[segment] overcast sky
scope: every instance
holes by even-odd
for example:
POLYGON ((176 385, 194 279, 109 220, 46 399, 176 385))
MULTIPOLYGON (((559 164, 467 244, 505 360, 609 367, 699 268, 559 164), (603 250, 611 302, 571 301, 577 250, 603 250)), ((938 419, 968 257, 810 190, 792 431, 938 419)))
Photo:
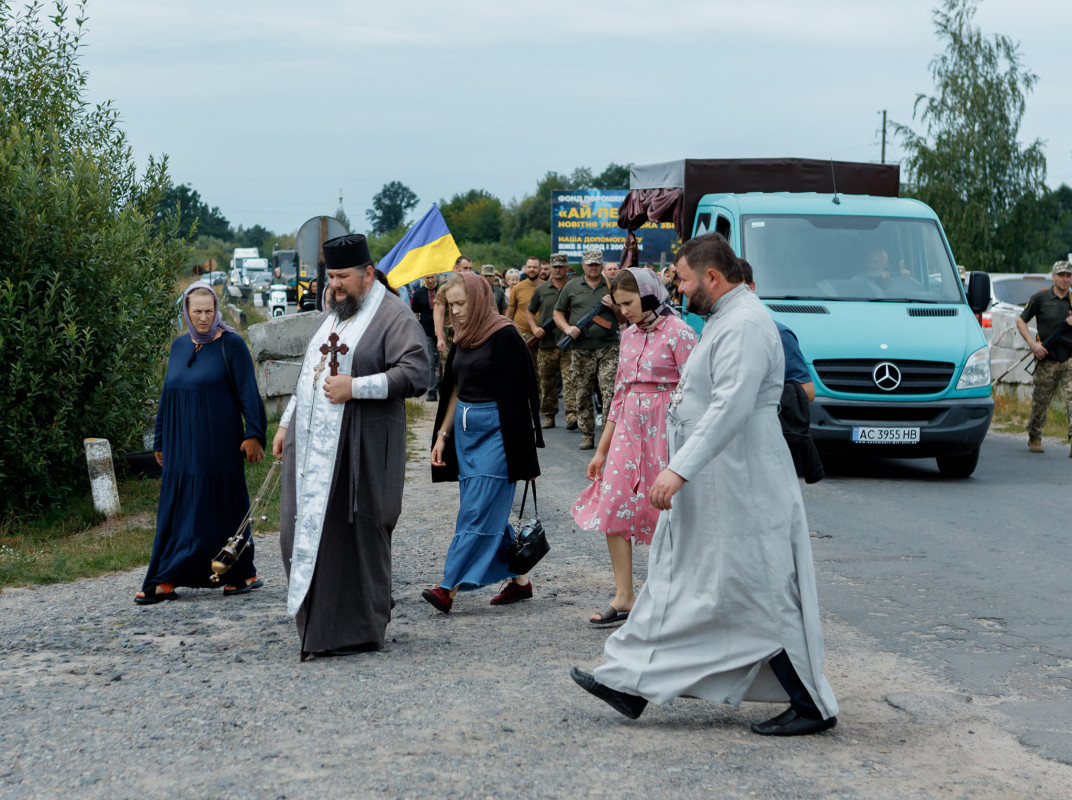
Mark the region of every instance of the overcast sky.
MULTIPOLYGON (((937 0, 648 0, 418 1, 321 0, 306 4, 268 0, 186 0, 180 4, 135 0, 91 0, 83 65, 90 73, 90 97, 115 101, 138 161, 166 153, 174 182, 190 184, 233 223, 290 233, 311 216, 335 213, 340 189, 355 231, 364 231, 370 198, 388 181, 401 180, 420 196, 419 214, 431 203, 471 188, 486 189, 506 202, 532 192, 543 173, 588 166, 598 173, 609 163, 644 163, 688 157, 701 158, 789 156, 879 161, 882 108, 896 121, 911 123, 915 95, 933 90, 928 64, 940 49, 930 13, 937 0)), ((1023 62, 1040 77, 1021 130, 1023 141, 1045 140, 1050 186, 1072 182, 1072 104, 1069 93, 1072 4, 1064 0, 984 0, 975 21, 988 33, 1002 33, 1021 43, 1023 62)), ((900 157, 896 143, 888 143, 887 161, 900 157)))

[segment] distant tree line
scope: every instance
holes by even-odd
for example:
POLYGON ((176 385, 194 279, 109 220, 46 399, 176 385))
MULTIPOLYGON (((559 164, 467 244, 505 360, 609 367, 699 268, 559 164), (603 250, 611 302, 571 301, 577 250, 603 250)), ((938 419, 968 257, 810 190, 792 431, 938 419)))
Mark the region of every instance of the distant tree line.
POLYGON ((217 269, 227 269, 234 247, 257 247, 263 256, 271 253, 273 249, 285 249, 294 246, 295 234, 279 235, 259 224, 246 228, 241 226, 233 227, 218 206, 209 206, 189 184, 175 185, 171 184, 154 211, 153 220, 156 225, 175 224, 179 236, 191 244, 187 259, 189 268, 203 264, 209 258, 216 259, 217 269))
MULTIPOLYGON (((492 263, 503 268, 520 266, 529 255, 548 259, 550 252, 551 191, 593 189, 628 189, 630 166, 611 163, 598 175, 586 167, 578 167, 568 174, 549 171, 537 183, 534 193, 506 203, 482 188, 473 188, 439 201, 438 205, 460 249, 479 263, 492 263)), ((200 264, 208 257, 216 258, 220 269, 227 265, 234 247, 259 247, 263 256, 274 249, 292 247, 296 233, 279 235, 258 224, 248 228, 232 227, 218 206, 209 206, 189 184, 171 186, 155 212, 154 218, 160 225, 176 216, 178 231, 192 243, 189 259, 190 267, 200 264)), ((411 217, 419 202, 417 195, 401 181, 390 181, 374 196, 366 213, 370 248, 375 259, 380 259, 397 243, 413 221, 411 217)), ((349 227, 349 221, 340 207, 334 215, 349 227)))

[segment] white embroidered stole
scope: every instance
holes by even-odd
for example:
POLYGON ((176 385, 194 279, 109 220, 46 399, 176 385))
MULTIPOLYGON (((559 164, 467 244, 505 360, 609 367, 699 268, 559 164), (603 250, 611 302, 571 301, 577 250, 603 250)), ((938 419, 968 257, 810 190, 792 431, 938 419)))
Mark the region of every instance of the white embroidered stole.
POLYGON ((297 426, 295 432, 295 470, 297 513, 291 563, 287 609, 288 615, 296 615, 312 583, 339 443, 345 403, 331 404, 324 394, 323 385, 327 375, 325 371, 314 386, 315 367, 319 362, 320 346, 326 343, 334 325, 339 336, 338 345, 347 345, 347 353, 338 355, 338 375, 352 375, 352 362, 357 346, 379 307, 385 292, 381 283, 374 282, 358 312, 345 327, 339 325, 335 314, 328 315, 313 337, 307 350, 296 388, 297 403, 292 424, 297 426))

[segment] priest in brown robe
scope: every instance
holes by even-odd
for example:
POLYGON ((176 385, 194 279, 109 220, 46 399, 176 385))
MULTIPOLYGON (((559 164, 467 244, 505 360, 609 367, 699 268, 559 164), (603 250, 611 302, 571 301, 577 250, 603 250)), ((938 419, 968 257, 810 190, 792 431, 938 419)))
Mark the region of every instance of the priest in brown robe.
POLYGON ((405 397, 417 397, 427 390, 430 371, 423 332, 407 305, 377 280, 365 237, 355 233, 323 243, 328 281, 327 312, 307 348, 299 379, 273 442, 275 457, 282 457, 281 550, 289 581, 288 612, 296 617, 303 661, 310 655, 335 656, 382 649, 391 612, 391 538, 401 509, 406 451, 405 397))

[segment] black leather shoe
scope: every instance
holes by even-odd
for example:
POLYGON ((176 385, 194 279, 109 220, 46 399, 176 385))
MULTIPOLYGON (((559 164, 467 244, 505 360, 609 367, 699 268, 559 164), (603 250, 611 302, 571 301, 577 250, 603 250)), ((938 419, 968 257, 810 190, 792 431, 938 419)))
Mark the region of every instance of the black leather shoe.
POLYGON ((617 691, 600 683, 591 675, 576 668, 571 669, 570 676, 577 684, 593 695, 607 703, 620 713, 631 719, 638 719, 649 702, 644 698, 617 691))
POLYGON ((302 651, 301 659, 302 663, 310 658, 346 657, 362 653, 381 651, 382 647, 377 643, 371 642, 345 646, 338 648, 319 651, 302 651))
POLYGON ((836 716, 825 719, 810 719, 801 716, 791 707, 775 718, 763 722, 751 724, 751 730, 757 734, 768 736, 790 736, 809 735, 833 728, 837 722, 836 716))

